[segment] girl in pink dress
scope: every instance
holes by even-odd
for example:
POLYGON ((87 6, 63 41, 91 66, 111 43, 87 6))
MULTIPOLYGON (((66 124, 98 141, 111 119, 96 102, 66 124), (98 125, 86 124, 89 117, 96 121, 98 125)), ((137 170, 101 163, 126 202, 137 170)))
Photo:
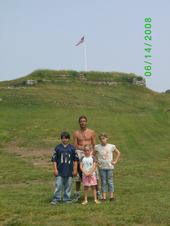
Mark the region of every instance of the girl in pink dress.
POLYGON ((84 187, 84 202, 83 200, 82 204, 85 205, 88 203, 88 191, 89 187, 91 187, 93 192, 94 202, 97 204, 101 203, 97 200, 96 190, 97 180, 95 171, 97 166, 96 160, 92 155, 92 146, 90 145, 85 145, 84 148, 84 155, 80 160, 80 168, 83 174, 82 182, 84 187))

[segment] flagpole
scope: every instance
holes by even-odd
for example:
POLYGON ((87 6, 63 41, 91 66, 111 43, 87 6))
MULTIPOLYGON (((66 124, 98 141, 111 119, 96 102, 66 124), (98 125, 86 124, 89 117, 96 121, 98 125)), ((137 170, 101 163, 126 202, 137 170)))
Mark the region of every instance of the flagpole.
POLYGON ((87 50, 86 45, 86 41, 85 39, 84 46, 84 61, 85 71, 87 71, 87 50))

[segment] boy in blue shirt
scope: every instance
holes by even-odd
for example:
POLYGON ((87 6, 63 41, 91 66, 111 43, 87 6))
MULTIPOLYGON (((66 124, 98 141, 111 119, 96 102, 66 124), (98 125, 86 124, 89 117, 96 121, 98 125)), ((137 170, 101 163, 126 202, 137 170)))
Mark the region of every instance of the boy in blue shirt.
POLYGON ((56 180, 54 196, 52 201, 51 204, 55 205, 62 200, 61 193, 62 195, 62 190, 64 190, 63 195, 63 202, 67 203, 71 202, 71 193, 72 177, 77 175, 77 165, 78 157, 75 150, 74 146, 69 143, 70 138, 70 134, 67 132, 62 132, 61 135, 61 144, 57 145, 52 156, 52 161, 54 165, 54 176, 56 176, 56 180))

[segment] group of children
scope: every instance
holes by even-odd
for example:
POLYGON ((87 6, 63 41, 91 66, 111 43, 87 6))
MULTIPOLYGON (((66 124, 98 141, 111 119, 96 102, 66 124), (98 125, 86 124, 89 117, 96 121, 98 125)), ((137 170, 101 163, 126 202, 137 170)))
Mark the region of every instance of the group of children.
POLYGON ((115 145, 108 143, 108 136, 104 133, 99 135, 100 144, 94 146, 86 144, 84 147, 84 154, 80 159, 74 146, 69 143, 70 138, 70 134, 67 132, 61 132, 61 144, 57 145, 52 156, 52 160, 54 165, 54 175, 56 178, 55 190, 53 199, 51 203, 54 205, 62 201, 65 203, 70 203, 75 200, 71 200, 71 190, 73 177, 77 175, 79 166, 82 173, 82 182, 84 189, 84 198, 82 204, 85 205, 88 203, 88 190, 90 186, 93 193, 94 203, 99 204, 100 202, 97 197, 96 191, 97 181, 97 176, 99 171, 101 182, 102 197, 101 199, 104 203, 106 200, 106 195, 108 190, 110 197, 110 202, 115 200, 114 194, 113 173, 114 166, 117 162, 120 156, 120 152, 115 145))

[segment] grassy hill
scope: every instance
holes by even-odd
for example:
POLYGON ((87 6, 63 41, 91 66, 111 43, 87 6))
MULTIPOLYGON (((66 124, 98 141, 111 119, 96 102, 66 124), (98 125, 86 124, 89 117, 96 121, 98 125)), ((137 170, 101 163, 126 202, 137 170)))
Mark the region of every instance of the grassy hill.
POLYGON ((2 225, 87 225, 114 225, 118 226, 125 225, 169 225, 169 214, 168 210, 170 201, 169 188, 169 169, 170 125, 170 95, 154 92, 143 86, 134 85, 134 79, 141 82, 142 78, 133 74, 117 73, 87 72, 38 70, 22 78, 10 81, 0 82, 0 162, 1 170, 0 179, 1 183, 0 188, 1 204, 0 221, 2 225), (96 207, 92 202, 88 207, 74 204, 52 207, 48 204, 54 190, 54 181, 50 159, 55 144, 59 142, 60 131, 67 130, 71 133, 78 128, 78 117, 84 113, 88 118, 89 127, 95 130, 97 134, 105 131, 110 137, 110 143, 114 143, 121 151, 121 159, 115 170, 115 177, 117 200, 115 204, 106 203, 96 207), (29 85, 27 80, 32 80, 35 84, 29 85))

